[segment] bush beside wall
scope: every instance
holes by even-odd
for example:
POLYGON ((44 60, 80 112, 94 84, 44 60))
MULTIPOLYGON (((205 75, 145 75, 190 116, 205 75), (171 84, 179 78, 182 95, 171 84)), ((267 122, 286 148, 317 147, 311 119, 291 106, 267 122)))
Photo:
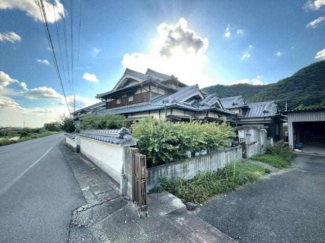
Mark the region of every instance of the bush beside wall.
POLYGON ((187 157, 187 152, 216 151, 221 147, 229 147, 232 139, 235 135, 235 130, 224 122, 220 125, 213 123, 208 123, 202 124, 198 122, 182 123, 175 123, 167 122, 151 118, 143 119, 133 127, 133 136, 139 139, 138 146, 140 152, 146 155, 148 167, 150 167, 173 162, 182 160, 187 157))

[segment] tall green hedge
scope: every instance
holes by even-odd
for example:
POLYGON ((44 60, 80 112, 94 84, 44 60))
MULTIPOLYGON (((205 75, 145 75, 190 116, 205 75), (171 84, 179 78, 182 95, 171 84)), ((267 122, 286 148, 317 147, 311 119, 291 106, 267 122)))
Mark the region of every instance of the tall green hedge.
POLYGON ((148 166, 154 166, 167 163, 179 161, 185 158, 188 151, 194 152, 198 152, 206 150, 209 152, 218 150, 221 147, 228 147, 230 144, 232 139, 235 135, 235 130, 224 122, 220 125, 213 123, 206 123, 202 124, 198 122, 182 123, 172 123, 149 118, 142 120, 133 127, 133 136, 139 139, 138 146, 140 152, 146 155, 148 160, 148 166))

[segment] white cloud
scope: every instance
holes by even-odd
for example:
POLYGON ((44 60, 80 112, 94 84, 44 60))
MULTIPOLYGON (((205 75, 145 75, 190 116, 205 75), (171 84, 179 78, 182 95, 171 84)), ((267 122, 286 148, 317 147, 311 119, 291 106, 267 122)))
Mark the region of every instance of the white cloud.
POLYGON ((315 28, 321 23, 325 21, 325 16, 322 16, 314 20, 309 23, 308 23, 306 27, 315 28))
POLYGON ((29 90, 24 93, 24 96, 30 99, 45 99, 60 100, 60 101, 64 100, 64 96, 60 94, 55 90, 53 88, 42 86, 44 87, 40 87, 34 88, 29 90))
POLYGON ((145 72, 148 67, 156 71, 171 75, 175 75, 181 81, 189 85, 199 84, 201 88, 209 85, 213 85, 214 83, 207 75, 207 70, 208 58, 206 55, 206 51, 208 47, 208 39, 200 36, 193 30, 188 28, 188 23, 183 17, 175 24, 162 23, 157 27, 158 35, 153 44, 149 53, 139 53, 125 54, 122 61, 123 66, 140 72, 145 72))
POLYGON ((241 60, 246 60, 250 58, 251 58, 251 53, 254 48, 254 47, 253 45, 249 45, 246 49, 242 54, 241 56, 241 60))
POLYGON ((50 65, 49 61, 45 59, 44 60, 40 59, 37 59, 37 62, 45 65, 50 65))
POLYGON ((0 89, 2 89, 13 83, 19 83, 19 81, 11 78, 9 75, 2 71, 0 71, 0 89))
POLYGON ((228 24, 223 35, 225 38, 229 38, 231 37, 234 32, 235 34, 234 36, 238 35, 236 36, 241 37, 245 35, 245 30, 239 28, 237 29, 230 26, 232 25, 228 24))
POLYGON ((243 53, 241 57, 242 60, 245 60, 250 58, 251 56, 252 55, 248 52, 243 52, 243 53))
POLYGON ((308 9, 311 10, 318 10, 324 6, 325 6, 325 0, 309 0, 304 4, 304 8, 308 10, 308 9))
POLYGON ((247 78, 239 80, 233 83, 234 84, 244 84, 259 85, 264 85, 264 83, 260 80, 264 77, 260 75, 261 76, 258 76, 254 78, 251 79, 247 78))
POLYGON ((83 79, 84 79, 91 82, 98 82, 99 81, 95 74, 91 74, 86 72, 85 74, 84 72, 83 79))
POLYGON ((21 41, 21 37, 17 34, 15 32, 1 33, 0 31, 0 42, 5 42, 7 41, 12 43, 19 42, 21 41))
POLYGON ((25 82, 20 82, 20 87, 21 87, 25 90, 27 91, 28 90, 27 85, 25 82))
MULTIPOLYGON (((0 3, 0 9, 7 10, 16 9, 24 12, 28 15, 26 16, 32 17, 35 21, 39 21, 43 22, 43 19, 41 15, 37 0, 1 0, 0 3)), ((49 0, 43 0, 44 4, 44 8, 46 13, 47 19, 49 23, 54 23, 56 19, 58 22, 60 19, 65 17, 65 10, 63 4, 59 1, 61 0, 54 0, 53 3, 49 0), (53 8, 55 9, 53 12, 53 8)))
POLYGON ((99 56, 98 55, 102 50, 98 48, 93 48, 91 52, 91 56, 95 57, 99 56))
POLYGON ((280 51, 279 51, 275 53, 276 56, 281 57, 284 53, 280 51))
POLYGON ((237 29, 236 34, 240 36, 243 36, 245 33, 246 32, 242 29, 237 29))
POLYGON ((11 98, 10 97, 0 96, 0 108, 4 108, 5 107, 10 108, 21 109, 21 108, 18 103, 11 98))
POLYGON ((229 38, 231 36, 230 25, 228 24, 227 28, 225 30, 224 37, 229 38))
POLYGON ((325 49, 324 49, 320 51, 316 54, 315 59, 325 60, 325 49))

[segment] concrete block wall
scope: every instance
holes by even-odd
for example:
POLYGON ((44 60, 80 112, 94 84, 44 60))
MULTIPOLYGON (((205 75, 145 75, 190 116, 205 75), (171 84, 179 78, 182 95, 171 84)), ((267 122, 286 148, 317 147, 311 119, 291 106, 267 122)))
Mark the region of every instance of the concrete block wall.
POLYGON ((159 178, 173 179, 178 178, 191 179, 201 172, 208 171, 215 171, 223 168, 228 164, 233 161, 242 159, 242 146, 231 148, 205 155, 191 158, 180 162, 171 163, 159 166, 153 167, 148 169, 148 175, 147 186, 148 190, 153 189, 159 182, 159 178))
POLYGON ((263 147, 258 142, 254 142, 250 144, 246 144, 246 158, 249 158, 253 156, 258 154, 263 153, 263 149, 262 149, 263 147))

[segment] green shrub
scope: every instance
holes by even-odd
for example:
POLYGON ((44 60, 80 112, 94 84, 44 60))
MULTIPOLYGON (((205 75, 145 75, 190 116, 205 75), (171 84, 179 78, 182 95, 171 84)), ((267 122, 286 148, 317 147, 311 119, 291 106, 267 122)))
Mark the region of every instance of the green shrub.
POLYGON ((129 122, 123 115, 109 115, 111 114, 103 116, 93 115, 88 116, 82 121, 81 126, 82 124, 82 129, 120 129, 120 128, 128 126, 129 122))
POLYGON ((11 144, 16 143, 16 141, 14 141, 7 139, 3 139, 1 140, 0 141, 0 146, 10 145, 11 144))
POLYGON ((185 158, 188 151, 195 152, 200 152, 205 150, 210 151, 215 151, 221 147, 226 147, 230 145, 231 140, 235 135, 234 129, 225 123, 221 125, 214 123, 201 124, 197 122, 183 123, 175 123, 167 122, 151 118, 143 119, 133 127, 133 136, 139 139, 138 146, 140 152, 146 155, 149 167, 181 160, 185 158))
POLYGON ((240 186, 257 181, 260 177, 269 172, 269 171, 260 166, 247 162, 236 162, 228 165, 224 168, 218 171, 201 173, 191 180, 187 180, 180 178, 173 180, 169 181, 165 179, 161 179, 160 187, 154 189, 155 192, 165 190, 171 193, 180 198, 185 202, 202 203, 208 199, 208 198, 218 194, 226 193, 232 191, 237 187, 240 186))

